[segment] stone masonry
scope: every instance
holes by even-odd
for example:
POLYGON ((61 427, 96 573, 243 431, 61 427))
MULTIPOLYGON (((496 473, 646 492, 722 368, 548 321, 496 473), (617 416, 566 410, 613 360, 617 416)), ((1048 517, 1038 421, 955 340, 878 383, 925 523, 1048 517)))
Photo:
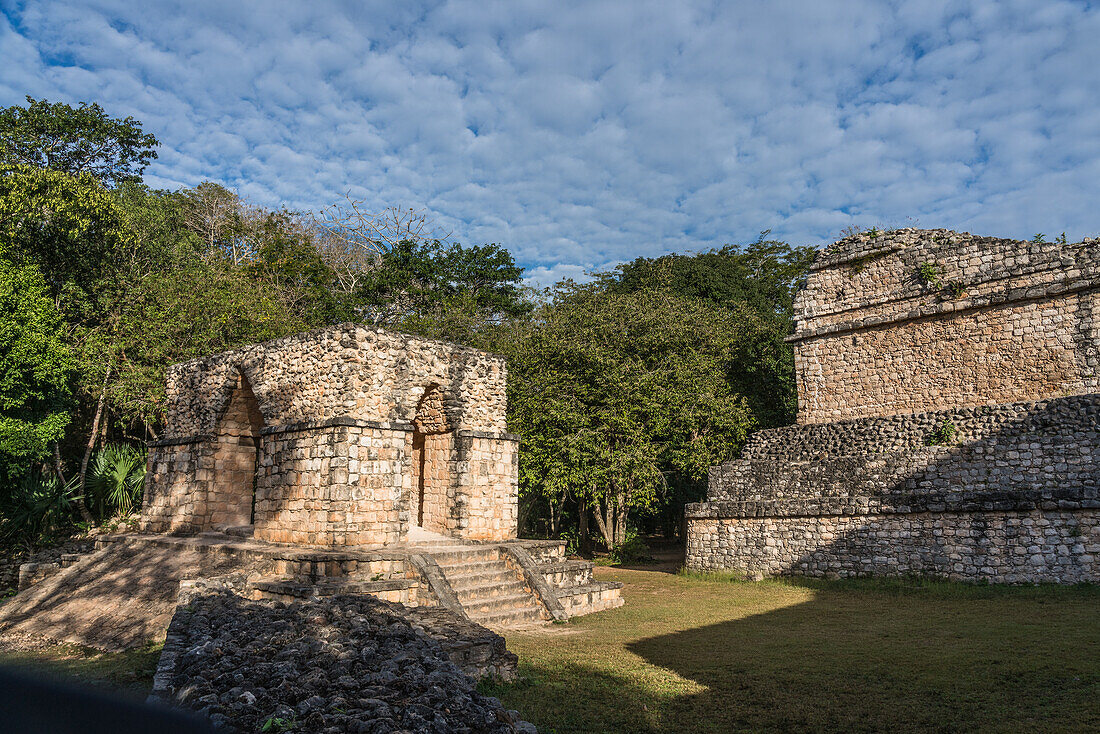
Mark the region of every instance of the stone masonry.
POLYGON ((788 339, 794 344, 799 398, 798 423, 817 423, 836 419, 900 414, 1100 391, 1100 240, 1068 244, 1023 242, 936 230, 906 229, 875 237, 865 234, 842 240, 818 255, 805 287, 795 299, 796 332, 788 339))
POLYGON ((939 231, 901 230, 876 237, 866 233, 841 241, 820 254, 796 303, 795 359, 800 397, 798 425, 755 433, 737 461, 711 468, 707 501, 688 506, 687 566, 699 570, 732 569, 751 578, 787 574, 838 576, 918 574, 1007 583, 1100 581, 1100 388, 1097 384, 1098 325, 1093 316, 1100 304, 1100 241, 1071 244, 1018 242, 939 231))
POLYGON ((354 324, 342 324, 170 367, 167 380, 168 409, 165 436, 151 446, 141 530, 184 534, 252 524, 257 540, 323 546, 378 545, 403 541, 412 526, 466 540, 507 540, 517 537, 517 438, 505 431, 505 366, 503 358, 477 350, 354 324))

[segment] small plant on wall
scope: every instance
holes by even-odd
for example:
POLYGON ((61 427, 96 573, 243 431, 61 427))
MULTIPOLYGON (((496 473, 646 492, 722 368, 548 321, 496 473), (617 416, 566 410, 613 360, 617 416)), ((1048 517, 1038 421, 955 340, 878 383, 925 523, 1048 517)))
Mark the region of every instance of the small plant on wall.
POLYGON ((957 436, 958 431, 955 425, 948 419, 944 419, 932 432, 929 436, 926 442, 928 446, 936 446, 945 445, 953 443, 957 436))
POLYGON ((918 265, 916 275, 917 280, 922 284, 929 287, 939 287, 940 281, 940 272, 939 268, 935 263, 929 262, 923 262, 918 265))
POLYGON ((965 284, 959 281, 951 281, 946 284, 944 291, 950 298, 961 298, 965 293, 965 284))

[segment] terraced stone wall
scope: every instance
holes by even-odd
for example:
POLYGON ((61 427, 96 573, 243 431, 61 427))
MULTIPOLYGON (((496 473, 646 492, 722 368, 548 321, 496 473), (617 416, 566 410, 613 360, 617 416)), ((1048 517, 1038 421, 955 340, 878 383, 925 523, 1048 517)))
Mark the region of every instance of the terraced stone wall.
POLYGON ((793 426, 757 433, 746 446, 741 459, 711 469, 707 502, 688 505, 688 567, 703 570, 734 569, 750 577, 789 574, 824 576, 927 574, 960 579, 1016 583, 1100 581, 1100 395, 1092 394, 1048 400, 793 426))
POLYGON ((796 333, 788 339, 794 343, 799 400, 798 423, 817 423, 845 418, 900 414, 1100 391, 1100 240, 1087 240, 1077 243, 1024 242, 938 230, 901 229, 887 234, 865 233, 839 241, 819 255, 795 304, 796 333))

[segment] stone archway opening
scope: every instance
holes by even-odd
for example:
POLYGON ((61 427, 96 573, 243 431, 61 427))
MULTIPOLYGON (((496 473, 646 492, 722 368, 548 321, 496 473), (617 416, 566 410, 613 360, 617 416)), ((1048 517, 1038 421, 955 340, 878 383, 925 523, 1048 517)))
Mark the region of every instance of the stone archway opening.
POLYGON ((258 456, 261 439, 261 430, 265 424, 256 398, 247 378, 241 371, 237 373, 237 382, 228 404, 215 429, 214 444, 214 468, 207 504, 208 525, 242 526, 252 524, 254 517, 254 505, 258 456))
POLYGON ((420 529, 435 533, 450 534, 454 529, 451 516, 451 507, 453 503, 453 469, 451 460, 453 434, 446 415, 442 391, 435 385, 426 390, 417 407, 413 422, 412 451, 414 525, 420 529))

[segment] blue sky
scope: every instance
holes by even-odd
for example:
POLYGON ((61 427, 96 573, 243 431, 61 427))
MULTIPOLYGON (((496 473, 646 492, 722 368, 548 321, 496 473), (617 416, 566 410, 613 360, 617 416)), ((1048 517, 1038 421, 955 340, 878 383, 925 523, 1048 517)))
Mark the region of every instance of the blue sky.
POLYGON ((835 239, 847 225, 944 227, 1002 236, 1067 233, 1071 239, 1100 234, 1100 10, 1084 2, 922 0, 904 3, 810 0, 743 2, 540 2, 481 0, 470 2, 134 2, 130 0, 0 2, 0 105, 21 103, 25 94, 68 102, 99 101, 112 115, 133 115, 161 140, 160 159, 146 171, 148 184, 170 188, 217 180, 255 203, 315 210, 349 193, 375 208, 394 205, 424 209, 462 243, 500 242, 542 283, 636 257, 750 241, 764 228, 793 243, 819 245, 835 239))

